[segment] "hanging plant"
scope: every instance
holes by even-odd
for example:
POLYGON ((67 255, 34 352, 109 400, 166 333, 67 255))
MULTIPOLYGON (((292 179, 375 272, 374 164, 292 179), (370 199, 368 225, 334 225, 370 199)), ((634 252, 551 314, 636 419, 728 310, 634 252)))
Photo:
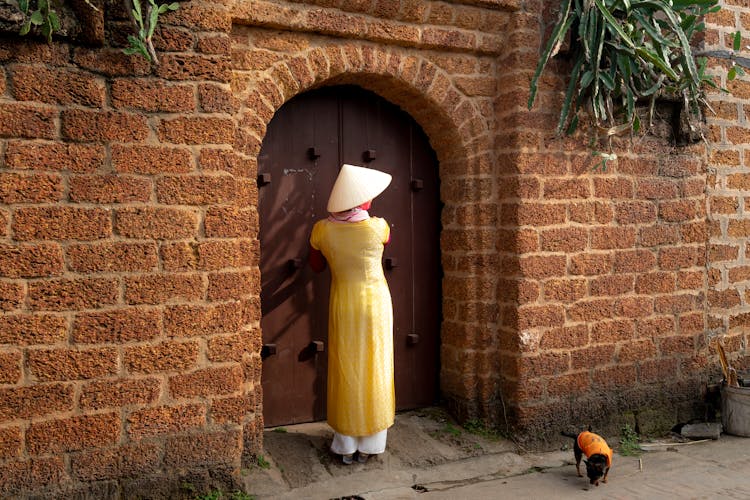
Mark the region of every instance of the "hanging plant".
POLYGON ((152 38, 160 15, 169 11, 178 10, 179 4, 175 2, 168 4, 157 5, 154 0, 150 0, 144 1, 145 10, 141 5, 140 0, 126 0, 126 3, 130 3, 132 7, 129 11, 130 18, 135 27, 137 36, 129 35, 128 39, 130 46, 123 51, 127 54, 140 54, 150 62, 158 63, 156 52, 152 44, 152 38))
MULTIPOLYGON (((702 109, 705 104, 703 85, 716 86, 711 76, 706 74, 707 57, 696 57, 691 47, 693 37, 704 30, 703 15, 720 10, 716 0, 563 0, 559 17, 543 51, 530 85, 529 110, 534 106, 538 81, 547 64, 567 41, 569 47, 567 51, 572 67, 569 83, 565 92, 557 127, 558 134, 572 134, 578 128, 580 111, 585 111, 595 126, 595 135, 609 137, 626 132, 637 132, 653 123, 655 101, 660 97, 680 98, 693 124, 702 119, 702 109), (644 104, 648 105, 648 124, 642 123, 637 107, 644 104)), ((735 51, 739 42, 736 37, 735 51)))
MULTIPOLYGON (((128 36, 129 47, 123 49, 126 54, 139 54, 149 61, 158 64, 158 59, 152 43, 152 38, 158 23, 160 14, 179 9, 179 2, 165 3, 158 3, 154 0, 122 0, 135 30, 135 34, 128 36)), ((50 44, 53 34, 60 31, 61 25, 56 9, 63 0, 19 0, 18 5, 24 16, 24 21, 19 32, 22 36, 28 34, 34 25, 50 44)), ((98 7, 89 0, 83 0, 92 10, 99 11, 98 7)))
POLYGON ((38 26, 42 35, 47 39, 48 43, 51 42, 53 32, 60 31, 60 20, 53 6, 49 0, 38 0, 33 8, 29 5, 29 0, 19 0, 18 4, 25 17, 25 20, 21 27, 19 34, 26 35, 30 31, 32 26, 38 26))

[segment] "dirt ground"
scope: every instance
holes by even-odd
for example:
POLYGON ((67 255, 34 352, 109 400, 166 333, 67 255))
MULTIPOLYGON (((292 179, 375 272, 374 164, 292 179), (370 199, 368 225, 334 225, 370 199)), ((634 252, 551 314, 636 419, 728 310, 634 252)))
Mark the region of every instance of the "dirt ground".
MULTIPOLYGON (((649 451, 636 456, 615 455, 608 483, 595 487, 576 475, 572 449, 541 453, 527 453, 509 441, 487 432, 480 426, 466 429, 459 426, 438 407, 397 414, 396 424, 389 430, 387 451, 363 464, 343 465, 339 457, 328 452, 333 431, 324 423, 305 424, 268 430, 264 433, 264 453, 260 465, 249 470, 244 475, 245 491, 258 499, 402 499, 417 498, 442 499, 465 498, 479 499, 524 497, 533 498, 579 498, 584 491, 587 498, 750 498, 750 443, 749 439, 723 435, 718 440, 678 442, 667 437, 648 444, 649 451)), ((607 439, 617 449, 617 436, 607 439)))
POLYGON ((381 455, 373 457, 365 464, 344 465, 339 457, 329 451, 333 431, 323 422, 269 429, 264 432, 264 458, 268 463, 268 468, 254 467, 245 476, 246 490, 260 498, 282 498, 287 494, 292 497, 305 491, 310 492, 321 485, 331 484, 333 488, 344 488, 345 483, 378 485, 387 477, 400 483, 403 477, 406 482, 412 481, 413 471, 429 470, 434 467, 483 456, 515 456, 516 447, 510 442, 490 435, 468 432, 459 426, 440 408, 429 408, 398 414, 394 426, 389 429, 387 451, 381 455))

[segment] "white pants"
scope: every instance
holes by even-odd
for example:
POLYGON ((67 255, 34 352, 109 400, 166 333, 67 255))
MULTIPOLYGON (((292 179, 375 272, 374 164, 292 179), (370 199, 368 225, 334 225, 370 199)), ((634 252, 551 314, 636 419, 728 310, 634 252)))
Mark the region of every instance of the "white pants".
POLYGON ((335 432, 331 446, 331 451, 336 454, 343 455, 348 455, 358 451, 362 453, 373 454, 379 454, 385 451, 387 436, 387 429, 383 430, 370 436, 355 437, 345 435, 335 432))

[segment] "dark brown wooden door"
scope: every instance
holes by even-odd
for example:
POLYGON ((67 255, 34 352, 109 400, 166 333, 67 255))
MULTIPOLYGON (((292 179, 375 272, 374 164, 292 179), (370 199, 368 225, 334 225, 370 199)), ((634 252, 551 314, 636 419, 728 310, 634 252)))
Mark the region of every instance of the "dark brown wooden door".
POLYGON ((262 291, 263 372, 262 377, 265 426, 274 426, 325 419, 327 314, 330 277, 328 271, 315 275, 306 264, 309 236, 314 222, 327 216, 325 209, 328 196, 342 162, 367 166, 390 173, 394 178, 388 189, 374 201, 371 214, 388 220, 393 237, 384 254, 385 271, 393 299, 396 393, 397 409, 416 408, 434 403, 438 395, 439 357, 439 330, 441 321, 440 212, 438 167, 436 157, 420 127, 404 111, 373 93, 354 86, 327 87, 298 96, 284 105, 269 124, 258 160, 262 291))

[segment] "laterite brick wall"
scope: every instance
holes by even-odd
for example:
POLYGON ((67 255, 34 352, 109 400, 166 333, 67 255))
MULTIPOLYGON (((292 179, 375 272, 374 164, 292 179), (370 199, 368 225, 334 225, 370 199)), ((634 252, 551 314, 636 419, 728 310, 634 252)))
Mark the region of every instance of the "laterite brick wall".
MULTIPOLYGON (((239 477, 243 449, 256 454, 262 427, 260 384, 259 284, 255 172, 248 158, 234 153, 236 126, 231 89, 230 22, 225 6, 213 2, 190 2, 166 20, 157 42, 162 64, 153 71, 143 58, 124 55, 119 47, 97 48, 9 36, 0 40, 0 399, 0 498, 15 497, 30 492, 71 497, 81 491, 96 497, 172 494, 184 482, 200 487, 215 482, 231 488, 239 477)), ((124 30, 125 16, 112 1, 106 7, 107 29, 124 30)))
MULTIPOLYGON (((729 65, 726 60, 714 59, 714 73, 721 84, 729 93, 714 91, 710 101, 715 113, 708 112, 709 166, 707 186, 710 230, 708 281, 709 333, 724 339, 730 362, 739 369, 747 370, 750 366, 748 326, 750 322, 750 265, 747 241, 750 231, 748 192, 750 188, 750 170, 748 166, 748 145, 750 141, 750 123, 747 116, 750 103, 750 77, 742 76, 732 81, 727 80, 726 75, 729 65)), ((710 50, 731 50, 735 31, 742 34, 741 54, 747 51, 750 22, 750 9, 744 2, 726 1, 719 12, 709 17, 705 49, 710 50)))
POLYGON ((161 64, 153 67, 120 51, 126 18, 114 0, 104 3, 104 47, 95 48, 63 40, 48 44, 11 35, 0 39, 0 486, 0 495, 174 495, 181 485, 237 487, 243 463, 261 450, 262 428, 259 244, 256 182, 257 158, 267 125, 285 101, 316 86, 344 83, 371 89, 410 113, 425 131, 438 156, 441 182, 443 287, 440 388, 446 404, 460 419, 481 418, 524 439, 552 438, 562 427, 592 424, 609 430, 636 418, 643 430, 670 425, 701 412, 701 385, 715 377, 718 368, 707 333, 730 332, 733 360, 744 355, 744 204, 740 177, 745 152, 735 138, 745 122, 741 95, 716 97, 739 114, 712 119, 712 131, 725 130, 707 158, 705 144, 672 147, 667 133, 618 143, 619 161, 597 171, 584 140, 555 138, 554 127, 567 68, 562 58, 544 78, 534 110, 524 108, 540 42, 557 2, 498 0, 258 0, 190 1, 165 17, 155 40, 161 64))
POLYGON ((529 83, 538 59, 540 32, 547 32, 556 17, 557 2, 526 3, 539 23, 533 32, 523 32, 526 42, 501 55, 496 119, 498 124, 496 151, 498 199, 498 301, 500 305, 498 335, 499 371, 495 372, 503 400, 493 402, 494 420, 531 439, 552 437, 565 425, 579 428, 589 424, 616 435, 624 422, 646 431, 661 431, 695 416, 703 416, 702 391, 718 370, 707 344, 707 273, 708 241, 705 144, 673 147, 671 125, 660 121, 651 135, 614 141, 618 159, 601 170, 581 137, 561 140, 554 135, 568 68, 564 55, 556 59, 542 81, 541 91, 531 113, 525 109, 529 83))

